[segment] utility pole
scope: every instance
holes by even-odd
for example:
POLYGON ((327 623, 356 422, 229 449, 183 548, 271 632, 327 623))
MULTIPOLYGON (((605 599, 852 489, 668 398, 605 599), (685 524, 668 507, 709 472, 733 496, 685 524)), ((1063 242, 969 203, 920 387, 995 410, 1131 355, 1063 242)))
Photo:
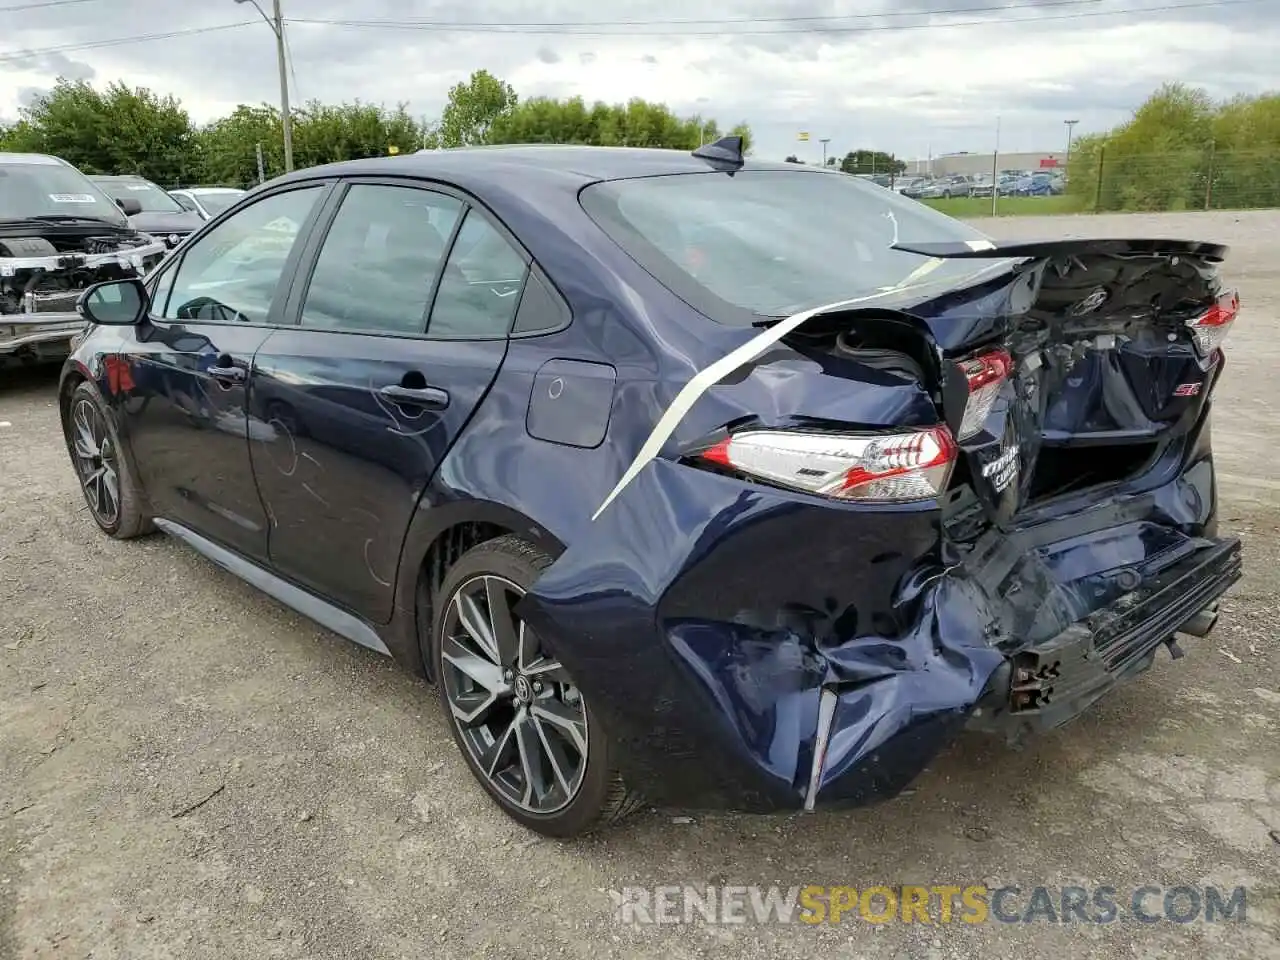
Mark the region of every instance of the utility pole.
POLYGON ((820 142, 822 145, 822 165, 825 169, 827 162, 827 145, 830 141, 831 138, 821 138, 820 142))
POLYGON ((288 70, 284 29, 284 19, 282 13, 281 0, 273 0, 273 16, 268 16, 255 0, 234 0, 238 4, 250 2, 271 28, 276 37, 277 56, 279 77, 285 172, 290 172, 294 169, 293 160, 292 123, 288 83, 288 70))
POLYGON ((1000 117, 998 114, 996 118, 995 141, 993 154, 992 175, 992 217, 998 216, 999 183, 999 174, 998 170, 1000 143, 1000 117))
MULTIPOLYGON (((1068 168, 1070 159, 1074 126, 1080 121, 1073 119, 1071 120, 1065 120, 1064 123, 1067 127, 1068 131, 1065 163, 1068 168)), ((1069 168, 1066 175, 1069 176, 1069 168)))

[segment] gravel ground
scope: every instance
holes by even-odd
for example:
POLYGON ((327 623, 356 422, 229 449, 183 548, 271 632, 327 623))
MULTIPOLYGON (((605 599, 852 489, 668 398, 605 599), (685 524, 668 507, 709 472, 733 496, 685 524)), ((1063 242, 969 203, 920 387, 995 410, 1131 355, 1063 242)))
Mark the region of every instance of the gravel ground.
POLYGON ((86 514, 59 435, 53 370, 0 380, 0 903, 0 957, 184 958, 607 957, 1017 957, 1257 958, 1280 955, 1280 677, 1270 628, 1280 589, 1280 486, 1275 425, 1280 382, 1274 326, 1280 283, 1274 252, 1280 213, 1003 220, 983 225, 993 235, 1158 234, 1225 240, 1236 247, 1228 272, 1239 282, 1247 311, 1235 330, 1215 422, 1224 524, 1247 545, 1247 577, 1230 596, 1218 631, 1107 699, 1081 720, 1016 752, 977 738, 961 740, 932 766, 909 796, 872 810, 779 818, 646 812, 604 836, 569 845, 537 839, 500 816, 470 779, 426 688, 387 662, 304 621, 165 537, 119 544, 100 536, 86 514), (609 892, 631 884, 983 884, 1111 886, 1123 892, 1146 884, 1248 886, 1247 923, 906 924, 625 926, 615 921, 609 892))

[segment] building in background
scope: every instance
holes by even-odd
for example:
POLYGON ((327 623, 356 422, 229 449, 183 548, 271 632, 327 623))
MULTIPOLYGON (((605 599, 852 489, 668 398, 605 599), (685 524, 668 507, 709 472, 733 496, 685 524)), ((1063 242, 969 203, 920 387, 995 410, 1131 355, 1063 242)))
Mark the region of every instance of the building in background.
POLYGON ((1014 170, 1027 171, 1060 169, 1065 166, 1064 155, 1060 153, 1034 152, 1000 153, 995 159, 992 154, 961 152, 936 156, 931 158, 907 161, 906 175, 924 175, 943 176, 957 174, 971 175, 984 174, 990 176, 993 169, 993 158, 998 171, 1014 170))

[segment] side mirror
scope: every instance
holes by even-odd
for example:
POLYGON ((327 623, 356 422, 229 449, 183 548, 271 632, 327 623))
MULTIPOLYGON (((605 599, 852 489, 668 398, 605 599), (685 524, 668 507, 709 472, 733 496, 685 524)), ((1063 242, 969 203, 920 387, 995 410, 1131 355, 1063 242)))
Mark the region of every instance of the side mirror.
POLYGON ((142 281, 136 277, 121 280, 107 281, 93 285, 83 292, 77 301, 77 312, 91 323, 113 326, 130 326, 138 324, 146 317, 149 307, 149 297, 142 281))
POLYGON ((133 216, 142 213, 142 206, 140 202, 133 198, 127 197, 125 198, 117 198, 115 202, 126 216, 133 216))

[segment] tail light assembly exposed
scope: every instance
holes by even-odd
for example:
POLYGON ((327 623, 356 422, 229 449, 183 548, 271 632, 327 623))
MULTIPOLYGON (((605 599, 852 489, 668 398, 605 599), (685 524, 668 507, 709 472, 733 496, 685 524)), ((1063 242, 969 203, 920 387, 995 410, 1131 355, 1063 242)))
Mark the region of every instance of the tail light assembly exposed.
POLYGON ((968 396, 961 422, 957 431, 956 440, 963 442, 982 432, 1001 388, 1012 372, 1013 362, 1009 352, 998 350, 956 362, 967 383, 968 396))
POLYGON ((731 469, 752 478, 786 488, 847 501, 883 503, 902 503, 938 498, 945 490, 958 454, 951 433, 944 425, 926 429, 890 434, 839 434, 776 430, 747 430, 733 434, 697 455, 704 462, 731 469))
POLYGON ((1237 292, 1233 291, 1219 298, 1217 303, 1201 314, 1186 321, 1197 349, 1201 356, 1207 358, 1220 348, 1239 312, 1239 298, 1237 292))

